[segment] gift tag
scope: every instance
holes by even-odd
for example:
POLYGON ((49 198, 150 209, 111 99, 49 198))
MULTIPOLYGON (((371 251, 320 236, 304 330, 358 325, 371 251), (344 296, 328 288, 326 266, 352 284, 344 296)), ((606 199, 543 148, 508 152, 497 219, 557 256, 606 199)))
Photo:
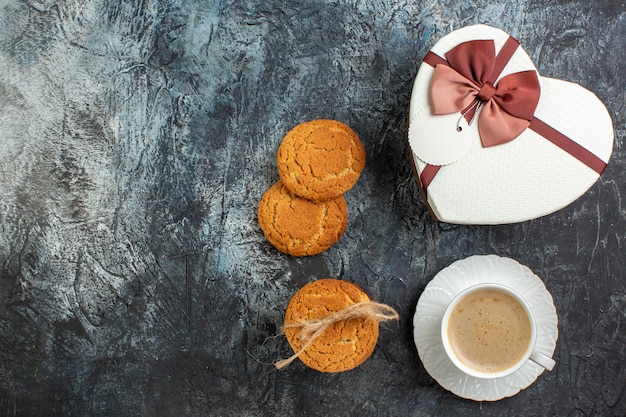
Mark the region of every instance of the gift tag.
POLYGON ((410 145, 413 151, 418 158, 427 164, 441 166, 450 164, 462 158, 470 149, 472 134, 471 130, 465 118, 460 113, 433 116, 429 108, 425 108, 415 114, 408 131, 410 145))

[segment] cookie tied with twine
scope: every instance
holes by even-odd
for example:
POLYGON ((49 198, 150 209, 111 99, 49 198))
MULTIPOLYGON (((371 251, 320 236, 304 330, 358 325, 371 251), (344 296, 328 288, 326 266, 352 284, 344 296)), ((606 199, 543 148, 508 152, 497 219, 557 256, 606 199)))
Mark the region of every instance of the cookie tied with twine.
POLYGON ((322 372, 341 372, 355 368, 367 360, 373 352, 379 335, 379 322, 399 319, 398 313, 389 306, 371 301, 367 294, 355 284, 337 279, 328 278, 311 282, 299 290, 290 301, 285 314, 285 322, 282 329, 294 353, 291 357, 275 362, 276 369, 282 369, 296 359, 300 359, 307 366, 322 372))

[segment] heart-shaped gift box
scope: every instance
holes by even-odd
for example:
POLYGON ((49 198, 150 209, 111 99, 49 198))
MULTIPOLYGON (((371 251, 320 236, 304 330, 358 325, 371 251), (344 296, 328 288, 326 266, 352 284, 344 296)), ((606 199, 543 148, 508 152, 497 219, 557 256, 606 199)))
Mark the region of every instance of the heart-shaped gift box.
POLYGON ((613 124, 605 106, 593 93, 578 85, 566 81, 539 76, 530 58, 516 40, 501 30, 483 25, 474 25, 451 32, 436 43, 421 64, 413 86, 409 116, 409 144, 417 181, 432 215, 439 221, 460 224, 503 224, 525 221, 555 212, 570 204, 582 195, 595 183, 606 167, 613 148, 613 124))

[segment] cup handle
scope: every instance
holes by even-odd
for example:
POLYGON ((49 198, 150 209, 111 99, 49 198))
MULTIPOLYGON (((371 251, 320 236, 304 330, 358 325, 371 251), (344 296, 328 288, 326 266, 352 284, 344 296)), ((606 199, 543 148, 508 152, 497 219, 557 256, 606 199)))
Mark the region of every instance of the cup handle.
POLYGON ((537 364, 549 371, 553 370, 556 364, 556 362, 550 357, 538 351, 534 350, 531 354, 530 359, 537 364))

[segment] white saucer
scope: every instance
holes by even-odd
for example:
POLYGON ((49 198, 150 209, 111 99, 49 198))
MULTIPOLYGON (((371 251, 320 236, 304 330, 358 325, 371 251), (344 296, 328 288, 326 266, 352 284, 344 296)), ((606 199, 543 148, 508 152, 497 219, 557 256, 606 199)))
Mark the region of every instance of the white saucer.
POLYGON ((444 388, 461 397, 478 401, 493 401, 512 396, 533 383, 545 369, 529 361, 516 373, 506 377, 490 380, 485 380, 467 376, 457 369, 448 358, 441 343, 440 330, 441 321, 445 308, 454 296, 469 286, 487 282, 499 283, 511 287, 525 298, 532 309, 537 325, 537 349, 550 357, 554 352, 558 335, 558 320, 552 297, 539 277, 534 274, 529 268, 512 259, 491 255, 476 255, 453 263, 439 272, 426 287, 418 302, 413 322, 414 326, 414 340, 421 360, 428 373, 444 388))

